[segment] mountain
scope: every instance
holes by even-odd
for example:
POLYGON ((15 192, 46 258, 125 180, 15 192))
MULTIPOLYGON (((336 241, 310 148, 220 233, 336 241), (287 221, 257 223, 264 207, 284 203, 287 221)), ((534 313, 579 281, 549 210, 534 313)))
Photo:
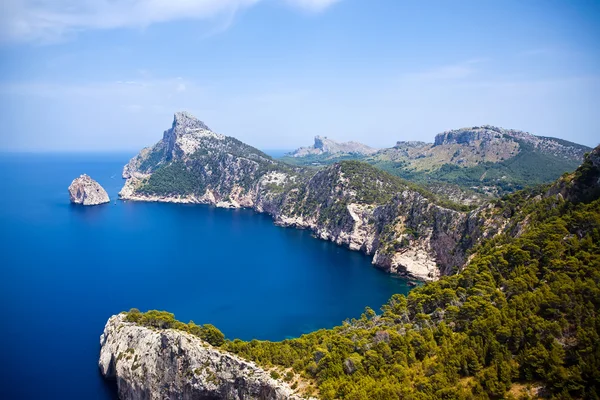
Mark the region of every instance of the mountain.
MULTIPOLYGON (((521 189, 527 186, 552 182, 564 173, 572 171, 582 162, 585 153, 589 152, 591 148, 560 139, 538 136, 516 130, 487 126, 465 128, 444 132, 436 135, 434 143, 399 141, 394 147, 381 150, 373 154, 352 157, 369 163, 405 179, 425 185, 452 184, 460 187, 463 191, 496 197, 521 189)), ((326 164, 339 161, 336 157, 320 157, 298 158, 292 161, 295 165, 326 164)))
POLYGON ((377 152, 377 150, 361 143, 351 141, 349 142, 344 142, 340 143, 326 137, 316 136, 314 139, 314 145, 309 147, 302 147, 287 155, 294 158, 312 156, 319 156, 323 155, 327 156, 338 155, 336 156, 345 155, 369 155, 377 152))
MULTIPOLYGON (((135 393, 126 392, 122 399, 134 399, 137 393, 145 393, 146 398, 158 397, 156 390, 169 390, 180 382, 191 382, 175 395, 184 395, 208 381, 217 387, 227 386, 227 378, 211 371, 223 371, 233 360, 246 359, 271 370, 271 378, 292 382, 291 389, 301 396, 315 396, 322 399, 538 399, 598 399, 600 392, 600 147, 596 147, 574 173, 564 175, 552 184, 533 190, 523 190, 489 203, 479 213, 486 223, 500 218, 504 227, 501 234, 488 236, 471 247, 469 260, 454 274, 415 288, 407 295, 394 295, 382 308, 379 314, 367 307, 361 318, 349 320, 331 329, 323 329, 280 342, 228 340, 213 326, 180 323, 170 313, 154 311, 142 313, 135 309, 110 319, 106 327, 112 331, 109 346, 120 342, 123 356, 103 348, 101 361, 127 359, 115 372, 119 388, 137 387, 135 393), (190 368, 206 358, 185 350, 191 342, 200 343, 198 353, 221 354, 221 366, 209 362, 198 374, 190 368), (157 358, 160 364, 174 367, 156 370, 157 358), (157 343, 150 350, 147 343, 157 343)), ((362 171, 346 182, 353 191, 372 179, 362 171)), ((396 190, 391 178, 374 185, 396 190)), ((343 176, 352 174, 339 164, 343 176)), ((240 379, 239 386, 245 387, 248 380, 240 379)), ((351 163, 355 169, 365 164, 351 163)), ((330 181, 322 174, 323 184, 330 181)), ((278 398, 266 394, 263 398, 278 398)))
POLYGON ((154 146, 144 149, 124 167, 123 175, 127 180, 119 196, 124 200, 177 202, 211 204, 221 207, 246 207, 271 215, 276 224, 313 230, 315 236, 373 256, 373 263, 384 270, 426 280, 449 274, 461 267, 466 262, 468 249, 485 237, 502 231, 506 227, 502 216, 485 217, 486 208, 473 209, 454 203, 436 194, 365 163, 354 161, 342 161, 321 169, 294 167, 273 159, 256 149, 233 138, 212 132, 205 124, 187 113, 176 113, 172 126, 154 146))

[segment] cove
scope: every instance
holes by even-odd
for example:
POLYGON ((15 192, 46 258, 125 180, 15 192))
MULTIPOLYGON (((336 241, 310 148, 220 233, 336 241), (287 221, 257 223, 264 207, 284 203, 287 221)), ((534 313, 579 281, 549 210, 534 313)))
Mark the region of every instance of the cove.
POLYGON ((393 293, 407 293, 409 288, 405 280, 393 277, 373 267, 369 257, 312 237, 308 231, 277 227, 269 216, 249 210, 218 209, 210 206, 127 202, 115 201, 123 182, 119 173, 131 154, 1 154, 0 159, 0 181, 3 187, 0 204, 0 302, 3 317, 0 332, 0 349, 2 353, 0 398, 37 399, 115 399, 114 389, 100 378, 97 367, 99 336, 108 317, 128 308, 169 310, 180 320, 214 324, 229 338, 279 340, 339 324, 345 319, 359 316, 367 305, 377 310, 393 293), (93 207, 71 206, 66 188, 80 173, 86 173, 103 185, 112 199, 110 204, 93 207))

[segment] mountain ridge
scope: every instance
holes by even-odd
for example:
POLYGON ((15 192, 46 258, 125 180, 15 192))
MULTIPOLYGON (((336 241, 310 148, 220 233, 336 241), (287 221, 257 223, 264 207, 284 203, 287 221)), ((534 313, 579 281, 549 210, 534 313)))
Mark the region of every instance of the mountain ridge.
POLYGON ((181 118, 176 115, 172 126, 154 146, 144 149, 124 167, 123 175, 127 180, 119 196, 124 200, 211 204, 218 207, 249 208, 271 215, 276 224, 311 230, 315 236, 373 256, 373 264, 387 271, 423 280, 434 280, 459 270, 467 260, 468 250, 485 238, 505 232, 507 217, 495 212, 490 202, 477 207, 456 204, 431 191, 360 161, 342 161, 320 169, 292 166, 274 159, 234 138, 211 132, 203 122, 190 120, 190 114, 181 118))
POLYGON ((551 183, 563 173, 573 171, 581 162, 585 153, 592 150, 591 148, 561 139, 535 135, 514 129, 506 129, 487 125, 445 131, 436 135, 433 143, 414 141, 398 141, 395 146, 381 150, 369 155, 350 155, 330 153, 314 154, 302 157, 285 157, 281 159, 296 165, 309 165, 324 166, 350 157, 369 163, 400 177, 423 185, 440 184, 451 184, 459 186, 465 194, 461 197, 468 197, 474 194, 482 201, 489 197, 497 197, 523 188, 531 184, 551 183))

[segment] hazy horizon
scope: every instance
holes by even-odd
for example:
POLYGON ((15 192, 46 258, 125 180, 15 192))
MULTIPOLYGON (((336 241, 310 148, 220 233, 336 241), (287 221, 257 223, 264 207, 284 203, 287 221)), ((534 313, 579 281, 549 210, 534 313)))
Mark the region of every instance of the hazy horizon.
POLYGON ((189 111, 217 132, 235 137, 259 149, 292 149, 312 145, 314 135, 327 136, 337 141, 357 141, 379 148, 392 147, 399 139, 432 142, 435 135, 447 130, 483 125, 493 125, 567 140, 593 147, 600 139, 597 114, 600 107, 600 25, 600 3, 587 1, 549 3, 544 1, 483 3, 475 1, 403 3, 387 0, 374 3, 357 0, 232 0, 168 1, 115 3, 107 0, 59 1, 8 0, 0 17, 0 117, 5 132, 0 136, 0 151, 70 152, 91 151, 133 151, 154 144, 170 126, 174 111, 189 111))

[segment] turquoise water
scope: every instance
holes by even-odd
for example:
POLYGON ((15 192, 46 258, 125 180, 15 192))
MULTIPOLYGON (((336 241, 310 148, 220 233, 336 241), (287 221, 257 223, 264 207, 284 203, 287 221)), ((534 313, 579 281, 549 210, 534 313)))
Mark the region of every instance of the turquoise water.
POLYGON ((114 200, 123 182, 119 173, 131 154, 94 154, 42 155, 2 154, 0 159, 0 303, 2 314, 0 380, 0 399, 110 399, 115 397, 113 387, 102 380, 97 369, 100 336, 108 316, 130 308, 170 310, 181 320, 215 324, 230 338, 279 340, 321 328, 332 327, 347 318, 358 317, 367 305, 377 309, 394 293, 406 293, 408 288, 404 280, 394 278, 372 267, 369 257, 311 237, 311 232, 274 226, 270 217, 247 210, 226 210, 208 206, 124 202, 116 201, 95 208, 69 205, 67 188, 73 178, 85 172, 101 183, 114 200))

